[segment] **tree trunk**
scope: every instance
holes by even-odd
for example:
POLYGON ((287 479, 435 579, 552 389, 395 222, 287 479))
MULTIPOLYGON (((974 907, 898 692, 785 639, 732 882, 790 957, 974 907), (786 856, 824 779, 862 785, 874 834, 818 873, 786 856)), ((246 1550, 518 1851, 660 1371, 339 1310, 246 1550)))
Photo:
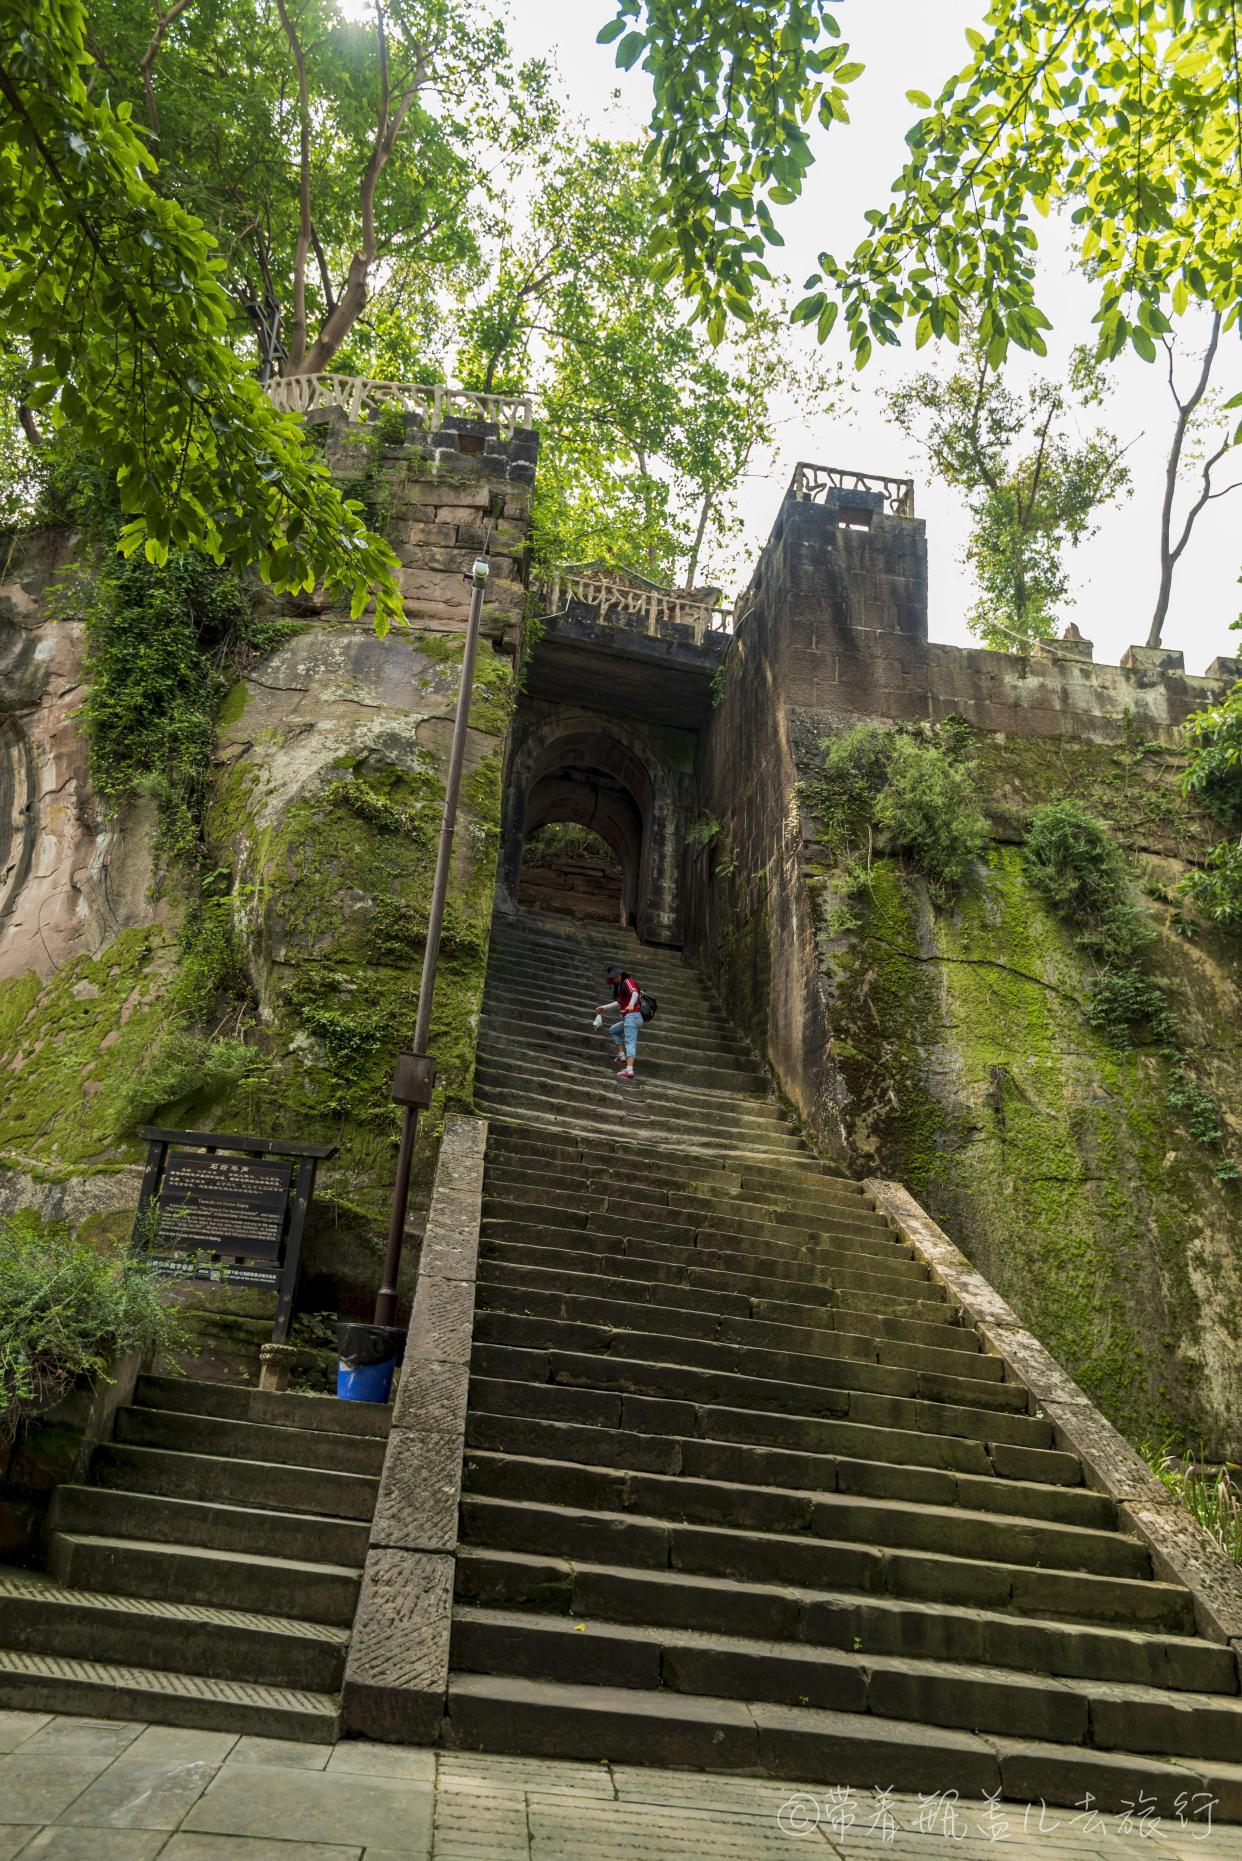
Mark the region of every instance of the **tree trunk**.
POLYGON ((1162 632, 1169 605, 1174 569, 1187 544, 1194 524, 1210 492, 1211 461, 1204 469, 1203 494, 1188 513, 1178 543, 1173 545, 1171 535, 1177 477, 1189 420, 1206 391, 1218 344, 1222 319, 1219 310, 1214 315, 1211 336, 1203 358, 1198 380, 1187 401, 1183 403, 1177 394, 1173 378, 1173 347, 1167 341, 1169 389, 1179 411, 1166 464, 1166 475, 1161 514, 1159 589, 1146 643, 1149 648, 1158 648, 1162 642, 1162 632))

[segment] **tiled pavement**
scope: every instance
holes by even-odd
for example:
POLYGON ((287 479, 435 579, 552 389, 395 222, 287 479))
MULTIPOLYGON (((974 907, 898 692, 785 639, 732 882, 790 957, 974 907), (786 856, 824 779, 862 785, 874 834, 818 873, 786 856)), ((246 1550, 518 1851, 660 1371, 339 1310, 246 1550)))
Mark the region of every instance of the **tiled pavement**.
POLYGON ((761 1861, 800 1854, 878 1861, 981 1861, 984 1855, 1018 1861, 1101 1861, 1139 1854, 1183 1861, 1242 1861, 1242 1827, 1144 1822, 1140 1804, 1127 1832, 1118 1816, 1048 1809, 1015 1806, 960 1803, 717 1775, 450 1753, 347 1742, 327 1747, 102 1720, 0 1711, 0 1861, 231 1861, 536 1861, 761 1861))

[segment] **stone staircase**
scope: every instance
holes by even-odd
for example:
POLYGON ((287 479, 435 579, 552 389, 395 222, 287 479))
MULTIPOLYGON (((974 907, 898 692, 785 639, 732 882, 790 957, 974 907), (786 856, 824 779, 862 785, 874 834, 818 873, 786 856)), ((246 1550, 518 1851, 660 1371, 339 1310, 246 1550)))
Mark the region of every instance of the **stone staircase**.
POLYGON ((113 1439, 92 1454, 87 1484, 59 1486, 50 1512, 47 1573, 0 1573, 0 1707, 108 1716, 327 1743, 340 1731, 339 1695, 389 1421, 387 1408, 177 1378, 141 1377, 133 1403, 118 1410, 113 1439))
POLYGON ((490 1118, 446 1735, 465 1748, 740 1770, 907 1789, 1005 1789, 1005 1795, 1115 1805, 1142 1790, 1166 1803, 1205 1786, 1242 1817, 1242 1707, 1233 1652, 1197 1636, 1190 1591, 1155 1576, 1146 1546, 1120 1530, 1114 1501, 1088 1488, 1070 1453, 863 1190, 816 1159, 766 1091, 761 1073, 680 959, 620 936, 524 914, 495 928, 479 1056, 478 1101, 490 1118), (640 1039, 638 1079, 621 1084, 589 1019, 610 957, 631 965, 661 1008, 640 1039))

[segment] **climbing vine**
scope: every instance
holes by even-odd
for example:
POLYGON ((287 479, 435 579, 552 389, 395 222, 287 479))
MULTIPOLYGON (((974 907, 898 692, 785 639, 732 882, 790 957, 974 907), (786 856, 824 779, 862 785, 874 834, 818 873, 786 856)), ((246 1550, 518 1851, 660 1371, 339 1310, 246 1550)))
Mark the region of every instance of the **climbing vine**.
POLYGON ((1190 716, 1184 729, 1191 753, 1182 786, 1221 826, 1235 831, 1209 849, 1201 867, 1184 880, 1184 892, 1225 930, 1242 931, 1242 820, 1242 683, 1237 684, 1221 704, 1190 716))

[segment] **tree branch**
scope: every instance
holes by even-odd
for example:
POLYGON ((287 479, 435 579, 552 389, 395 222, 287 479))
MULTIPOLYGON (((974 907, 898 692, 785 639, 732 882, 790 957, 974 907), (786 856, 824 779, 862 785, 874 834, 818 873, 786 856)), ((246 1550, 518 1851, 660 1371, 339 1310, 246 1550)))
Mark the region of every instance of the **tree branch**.
POLYGON ((1148 647, 1159 647, 1169 604, 1174 568, 1189 540, 1192 528, 1210 493, 1210 470, 1221 452, 1205 465, 1202 495, 1187 515, 1177 546, 1171 544, 1172 522, 1177 480, 1188 423, 1206 391, 1217 350, 1222 321, 1221 312, 1215 311, 1213 318, 1211 335, 1203 357, 1197 381, 1185 403, 1178 397, 1174 377, 1174 345, 1166 340, 1168 359, 1168 384, 1178 412, 1167 461, 1161 516, 1160 547, 1160 582, 1147 640, 1148 647))
POLYGON ((285 371, 290 374, 302 373, 307 342, 306 276, 307 260, 312 238, 310 202, 310 129, 309 90, 305 53, 284 0, 276 0, 277 10, 295 62, 298 84, 299 128, 299 230, 295 248, 292 313, 289 350, 285 371))
POLYGON ((152 68, 168 27, 192 4, 192 0, 174 0, 174 4, 162 13, 158 11, 153 35, 139 64, 139 69, 146 98, 149 121, 153 135, 158 138, 161 133, 152 80, 152 68))

